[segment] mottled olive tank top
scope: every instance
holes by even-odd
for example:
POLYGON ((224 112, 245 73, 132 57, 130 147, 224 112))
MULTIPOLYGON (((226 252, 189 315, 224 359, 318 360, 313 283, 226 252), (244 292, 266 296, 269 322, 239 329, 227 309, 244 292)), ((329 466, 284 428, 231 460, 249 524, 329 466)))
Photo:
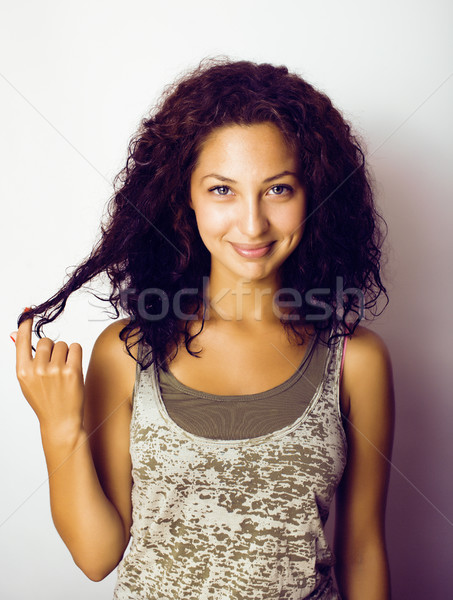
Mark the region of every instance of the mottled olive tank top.
POLYGON ((344 337, 326 351, 322 377, 304 411, 288 425, 260 436, 238 439, 214 439, 190 433, 171 418, 162 397, 156 364, 143 371, 138 364, 133 396, 130 448, 133 470, 131 547, 119 565, 114 600, 263 600, 340 599, 333 585, 331 569, 335 559, 323 532, 330 504, 346 464, 346 439, 342 424, 339 399, 339 381, 344 337))

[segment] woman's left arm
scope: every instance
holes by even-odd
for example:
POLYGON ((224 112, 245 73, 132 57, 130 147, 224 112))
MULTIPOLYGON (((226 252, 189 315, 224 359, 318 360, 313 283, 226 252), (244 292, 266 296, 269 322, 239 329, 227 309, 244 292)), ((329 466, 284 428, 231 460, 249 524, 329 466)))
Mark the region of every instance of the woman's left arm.
POLYGON ((335 540, 335 552, 337 559, 335 572, 342 600, 390 600, 390 576, 385 541, 385 508, 389 477, 394 424, 394 398, 391 360, 386 346, 378 334, 358 325, 354 334, 347 344, 340 390, 345 429, 348 442, 348 461, 337 492, 335 540))

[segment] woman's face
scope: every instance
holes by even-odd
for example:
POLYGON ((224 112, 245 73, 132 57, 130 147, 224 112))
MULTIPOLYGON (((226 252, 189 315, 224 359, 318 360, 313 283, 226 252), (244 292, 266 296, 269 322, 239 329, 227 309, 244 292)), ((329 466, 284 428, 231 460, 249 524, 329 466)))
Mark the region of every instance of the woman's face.
POLYGON ((190 190, 191 195, 190 206, 194 210, 200 235, 211 256, 211 274, 220 272, 227 276, 254 281, 269 279, 274 282, 279 268, 298 245, 302 237, 304 220, 306 213, 306 199, 303 187, 297 176, 297 158, 286 142, 280 131, 274 124, 266 122, 249 126, 237 125, 227 126, 216 129, 209 135, 202 146, 196 167, 192 174, 190 190))

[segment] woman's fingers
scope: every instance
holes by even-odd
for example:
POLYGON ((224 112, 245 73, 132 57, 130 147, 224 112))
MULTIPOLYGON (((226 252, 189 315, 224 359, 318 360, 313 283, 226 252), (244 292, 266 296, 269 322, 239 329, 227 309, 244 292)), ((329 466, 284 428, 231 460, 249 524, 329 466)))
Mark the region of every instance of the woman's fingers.
POLYGON ((68 347, 66 343, 62 341, 52 343, 53 348, 52 348, 50 360, 51 363, 61 365, 66 363, 68 351, 68 347))
POLYGON ((21 322, 17 332, 13 332, 12 336, 16 343, 16 372, 20 387, 26 399, 38 417, 41 427, 49 431, 68 431, 68 422, 73 430, 79 432, 82 426, 83 418, 84 382, 82 364, 82 348, 79 343, 74 343, 69 346, 63 341, 55 342, 49 338, 40 338, 37 343, 34 358, 32 352, 32 341, 33 319, 29 318, 21 322))
POLYGON ((62 366, 66 364, 73 367, 77 367, 81 368, 82 360, 82 348, 80 344, 76 343, 72 343, 69 347, 65 342, 61 341, 55 343, 49 338, 40 338, 37 343, 35 356, 33 359, 31 342, 33 319, 30 318, 22 322, 17 331, 12 333, 11 336, 16 345, 17 368, 23 370, 33 364, 43 367, 50 364, 58 365, 62 366))
POLYGON ((32 334, 33 318, 30 318, 23 321, 18 328, 16 336, 16 360, 17 368, 25 367, 30 364, 33 359, 31 342, 32 334))
POLYGON ((23 322, 17 337, 18 346, 17 375, 21 389, 26 399, 35 412, 42 427, 54 431, 67 428, 68 423, 78 431, 82 422, 84 393, 84 382, 82 364, 82 347, 76 343, 71 344, 69 348, 65 342, 61 341, 55 343, 49 338, 42 338, 37 342, 35 358, 31 357, 31 324, 23 322))
POLYGON ((66 361, 68 366, 70 366, 75 369, 82 369, 82 346, 78 343, 71 343, 69 347, 66 361))
POLYGON ((54 344, 52 340, 48 338, 40 338, 37 343, 35 356, 33 362, 35 366, 40 366, 45 367, 50 361, 54 344))

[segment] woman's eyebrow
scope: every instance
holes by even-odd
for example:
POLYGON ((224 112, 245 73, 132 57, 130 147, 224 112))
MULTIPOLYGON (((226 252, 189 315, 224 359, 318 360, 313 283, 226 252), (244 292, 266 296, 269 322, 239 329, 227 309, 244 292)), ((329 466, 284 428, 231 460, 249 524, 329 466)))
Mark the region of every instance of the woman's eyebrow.
MULTIPOLYGON (((264 180, 262 183, 267 183, 274 180, 284 176, 287 175, 292 175, 296 177, 298 175, 294 172, 288 171, 284 171, 280 173, 279 173, 264 180)), ((236 183, 238 182, 234 180, 219 174, 213 173, 205 176, 201 179, 204 180, 205 178, 212 177, 218 179, 221 181, 232 183, 236 183)))

